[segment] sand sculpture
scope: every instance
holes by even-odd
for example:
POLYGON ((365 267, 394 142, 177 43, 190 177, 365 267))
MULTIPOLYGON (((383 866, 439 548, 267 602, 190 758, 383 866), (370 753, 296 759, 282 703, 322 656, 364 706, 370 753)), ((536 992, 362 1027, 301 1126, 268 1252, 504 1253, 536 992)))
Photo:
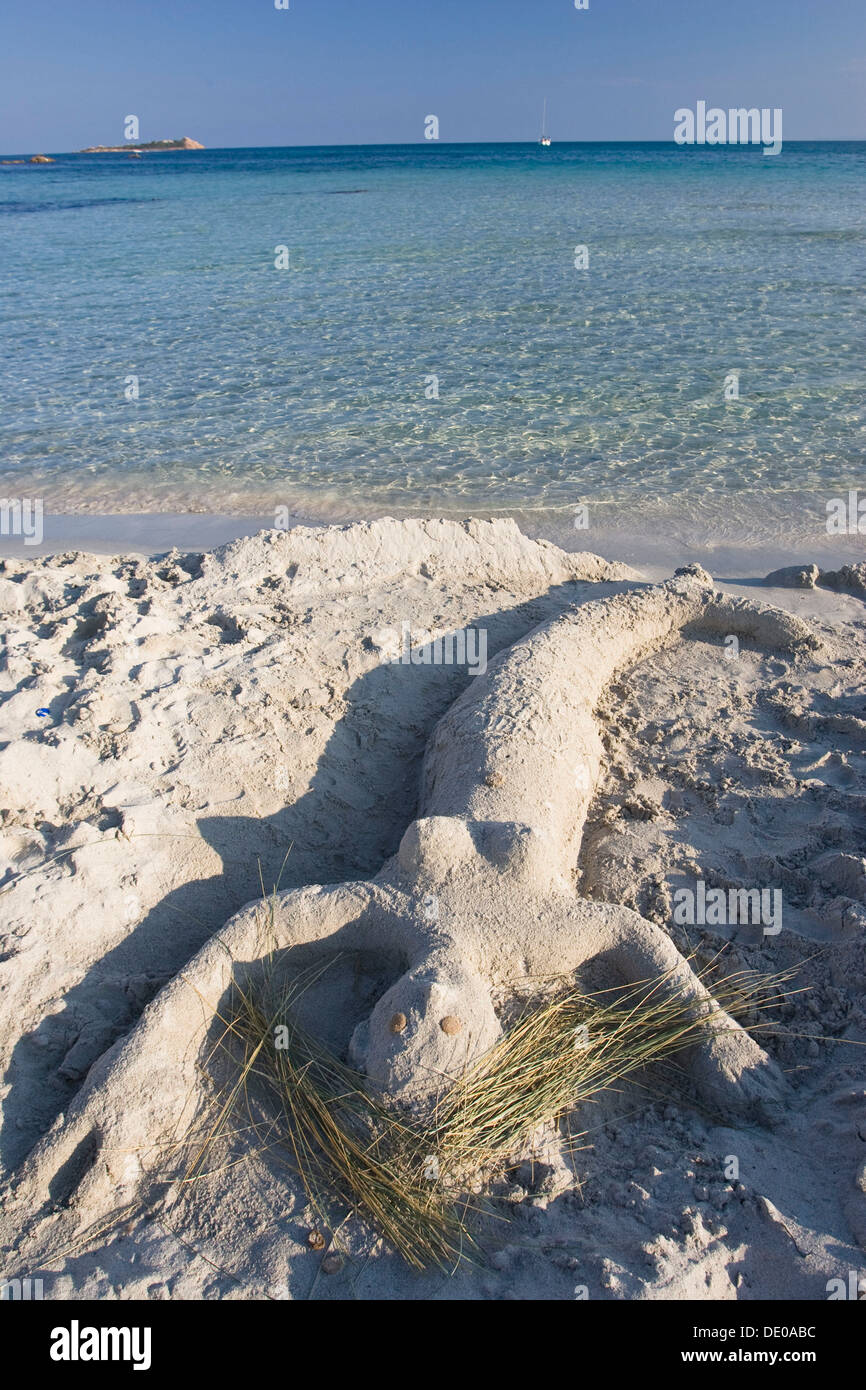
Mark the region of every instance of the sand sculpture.
MULTIPOLYGON (((399 962, 393 981, 352 1036, 349 1055, 377 1090, 419 1108, 501 1035, 490 989, 525 977, 569 974, 594 957, 609 961, 613 975, 629 981, 665 976, 667 986, 706 1011, 711 997, 664 931, 628 908, 581 899, 574 886, 574 870, 603 752, 593 708, 610 677, 688 629, 746 636, 764 647, 797 652, 819 645, 803 622, 779 610, 718 594, 706 572, 692 565, 662 585, 647 585, 569 608, 497 656, 446 712, 429 738, 417 817, 405 832, 398 852, 372 880, 297 889, 275 896, 272 948, 319 943, 323 950, 373 952, 399 962)), ((238 912, 147 1008, 135 1029, 96 1063, 66 1117, 60 1117, 19 1170, 18 1181, 56 1191, 60 1173, 79 1207, 117 1205, 136 1187, 169 1131, 181 1128, 196 1090, 202 1038, 241 961, 254 963, 261 950, 261 901, 238 912)), ((722 1112, 772 1120, 785 1086, 781 1074, 752 1037, 719 1011, 714 1027, 687 1057, 688 1069, 704 1096, 722 1112)))

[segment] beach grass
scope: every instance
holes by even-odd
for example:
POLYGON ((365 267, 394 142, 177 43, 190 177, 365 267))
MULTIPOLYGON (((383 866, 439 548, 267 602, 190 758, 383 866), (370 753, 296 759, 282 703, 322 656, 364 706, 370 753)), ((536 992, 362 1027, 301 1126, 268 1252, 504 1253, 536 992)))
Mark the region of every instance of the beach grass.
POLYGON ((653 1069, 673 1059, 712 1030, 731 1026, 730 1016, 751 1020, 750 1031, 769 1026, 764 1015, 787 997, 791 972, 770 976, 743 971, 715 980, 713 999, 699 1008, 661 979, 589 996, 568 980, 542 981, 497 1044, 441 1092, 421 1117, 370 1093, 367 1080, 298 1023, 297 1001, 322 972, 310 970, 287 983, 280 952, 267 957, 262 978, 235 983, 217 1047, 230 1060, 209 1115, 190 1150, 185 1179, 193 1183, 210 1171, 214 1144, 235 1132, 256 1135, 247 1151, 280 1155, 299 1177, 316 1220, 313 1244, 351 1215, 361 1219, 413 1268, 453 1268, 463 1259, 483 1258, 479 1238, 483 1213, 502 1215, 488 1194, 531 1150, 540 1132, 568 1119, 555 1139, 567 1153, 586 1146, 587 1130, 571 1113, 631 1077, 647 1088, 648 1103, 670 1093, 670 1077, 653 1082, 653 1069))

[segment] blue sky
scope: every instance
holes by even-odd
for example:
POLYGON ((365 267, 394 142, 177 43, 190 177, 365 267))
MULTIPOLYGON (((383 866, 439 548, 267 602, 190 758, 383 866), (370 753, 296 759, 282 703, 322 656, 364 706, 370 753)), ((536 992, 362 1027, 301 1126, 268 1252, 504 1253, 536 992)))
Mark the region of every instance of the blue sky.
POLYGON ((208 146, 398 143, 422 140, 424 116, 438 115, 442 141, 537 139, 542 98, 547 95, 553 139, 671 139, 674 109, 705 99, 710 105, 783 107, 785 139, 866 138, 866 0, 591 0, 588 11, 575 11, 574 0, 292 0, 289 11, 277 11, 272 0, 82 0, 70 3, 0 0, 0 150, 6 153, 68 150, 122 140, 124 115, 139 115, 142 140, 189 135, 208 146))

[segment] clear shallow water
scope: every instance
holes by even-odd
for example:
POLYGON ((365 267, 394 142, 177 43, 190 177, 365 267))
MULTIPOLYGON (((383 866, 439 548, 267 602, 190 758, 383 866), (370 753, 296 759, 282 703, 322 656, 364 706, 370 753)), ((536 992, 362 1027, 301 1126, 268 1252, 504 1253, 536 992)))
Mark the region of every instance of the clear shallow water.
POLYGON ((55 165, 0 167, 3 353, 0 371, 0 463, 4 493, 43 496, 46 512, 195 511, 261 515, 282 503, 307 516, 486 512, 527 516, 539 532, 560 530, 576 503, 589 503, 592 528, 675 526, 685 534, 757 541, 824 532, 824 499, 866 484, 866 143, 786 145, 777 159, 753 149, 684 149, 670 145, 448 146, 210 151, 174 154, 59 156, 55 165), (740 373, 740 400, 724 401, 725 376, 740 373), (276 246, 289 247, 290 269, 274 269, 276 246), (578 243, 589 248, 589 270, 573 266, 578 243), (439 377, 439 400, 425 399, 425 377, 439 377), (139 400, 123 396, 130 375, 139 377, 139 400))

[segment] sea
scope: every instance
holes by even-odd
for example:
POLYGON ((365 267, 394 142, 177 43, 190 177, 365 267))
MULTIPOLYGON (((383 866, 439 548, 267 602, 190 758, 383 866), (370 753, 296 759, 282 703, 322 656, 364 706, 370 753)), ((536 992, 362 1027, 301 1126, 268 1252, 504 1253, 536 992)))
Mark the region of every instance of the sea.
MULTIPOLYGON (((777 157, 751 146, 683 147, 671 143, 448 144, 432 141, 407 146, 231 149, 142 154, 56 154, 52 165, 0 165, 0 490, 9 497, 39 497, 52 517, 191 517, 232 519, 241 530, 274 520, 334 522, 381 516, 513 516, 530 533, 624 557, 664 546, 679 554, 722 545, 805 559, 828 544, 828 506, 866 483, 866 142, 786 143, 777 157)), ((863 535, 831 544, 863 549, 863 535)))

